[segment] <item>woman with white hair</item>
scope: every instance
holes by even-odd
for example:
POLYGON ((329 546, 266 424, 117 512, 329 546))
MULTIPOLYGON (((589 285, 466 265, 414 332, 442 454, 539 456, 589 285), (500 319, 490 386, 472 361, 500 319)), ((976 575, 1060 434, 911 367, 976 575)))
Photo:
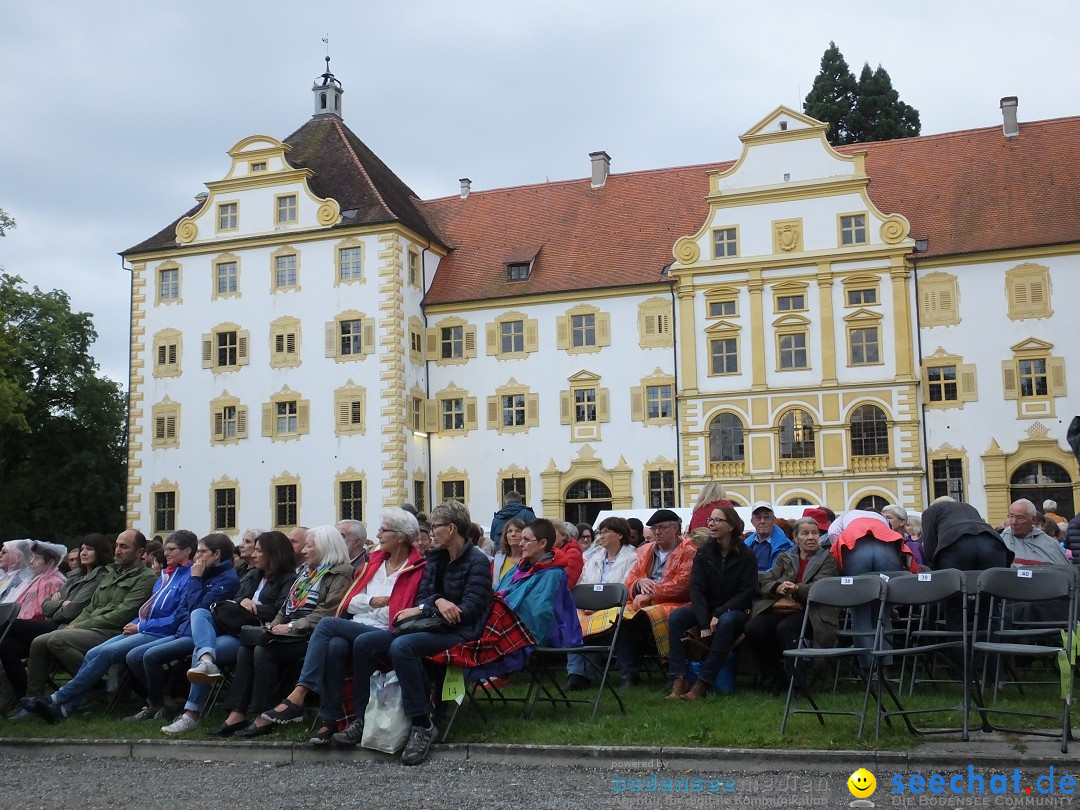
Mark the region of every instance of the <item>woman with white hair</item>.
MULTIPOLYGON (((314 745, 328 745, 344 718, 342 696, 347 664, 352 661, 354 641, 366 632, 389 629, 390 618, 400 611, 414 606, 425 565, 425 559, 415 547, 420 528, 414 515, 400 508, 387 508, 381 515, 377 535, 380 545, 362 565, 335 616, 322 619, 312 635, 300 675, 293 690, 275 707, 263 713, 255 722, 257 728, 299 722, 303 717, 303 706, 310 692, 320 694, 320 727, 309 740, 314 745)), ((341 735, 344 745, 355 745, 361 741, 363 727, 361 722, 352 734, 341 735)))
POLYGON ((0 603, 9 603, 15 601, 23 585, 32 578, 29 567, 31 540, 27 539, 18 539, 5 542, 0 549, 0 603))
MULTIPOLYGON (((226 703, 230 712, 224 723, 225 728, 237 728, 244 722, 247 710, 251 707, 262 709, 275 705, 275 694, 282 669, 305 656, 308 639, 320 620, 336 611, 351 582, 353 573, 347 546, 335 526, 325 525, 308 530, 302 550, 304 563, 280 611, 266 626, 266 635, 253 646, 240 646, 232 684, 226 703)), ((268 733, 273 727, 262 728, 253 724, 239 730, 236 736, 253 737, 268 733)))
POLYGON ((887 505, 880 510, 888 522, 891 529, 902 535, 916 563, 921 566, 924 564, 921 543, 912 543, 912 538, 908 527, 909 515, 906 509, 898 505, 887 505))
POLYGON ((65 583, 65 576, 58 571, 59 564, 67 555, 67 548, 61 544, 36 541, 31 544, 28 565, 30 578, 17 587, 17 593, 12 601, 20 605, 19 619, 30 620, 38 620, 44 618, 42 607, 45 601, 59 591, 65 583))

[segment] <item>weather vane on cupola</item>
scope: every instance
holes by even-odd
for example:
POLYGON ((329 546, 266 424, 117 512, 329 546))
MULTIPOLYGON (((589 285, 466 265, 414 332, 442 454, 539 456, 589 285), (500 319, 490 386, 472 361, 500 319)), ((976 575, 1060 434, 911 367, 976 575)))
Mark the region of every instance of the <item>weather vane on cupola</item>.
POLYGON ((315 96, 315 107, 314 116, 331 115, 341 118, 341 98, 343 91, 341 83, 330 70, 329 39, 329 33, 321 41, 326 44, 327 55, 325 57, 326 67, 325 72, 317 79, 312 89, 315 96))

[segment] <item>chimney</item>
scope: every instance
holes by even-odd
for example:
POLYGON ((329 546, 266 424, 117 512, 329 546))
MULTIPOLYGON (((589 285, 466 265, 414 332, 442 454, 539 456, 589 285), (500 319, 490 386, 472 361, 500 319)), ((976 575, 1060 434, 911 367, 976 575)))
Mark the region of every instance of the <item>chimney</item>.
POLYGON ((1000 102, 1003 118, 1003 133, 1006 138, 1014 138, 1019 136, 1019 128, 1017 116, 1018 97, 1014 96, 1000 98, 1000 102))
POLYGON ((459 180, 460 186, 460 195, 461 199, 466 199, 469 195, 471 191, 471 180, 468 178, 462 178, 459 180))
POLYGON ((599 188, 604 186, 609 175, 610 163, 610 156, 604 151, 597 151, 589 154, 591 161, 591 188, 599 188))

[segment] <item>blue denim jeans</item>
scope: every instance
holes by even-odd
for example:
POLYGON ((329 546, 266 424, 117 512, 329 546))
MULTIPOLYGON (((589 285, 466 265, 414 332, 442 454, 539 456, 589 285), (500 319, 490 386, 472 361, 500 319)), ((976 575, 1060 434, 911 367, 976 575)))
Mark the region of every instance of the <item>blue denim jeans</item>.
MULTIPOLYGON (((712 636, 710 648, 702 664, 698 678, 711 686, 719 673, 725 657, 747 623, 748 617, 745 611, 729 610, 720 616, 712 636)), ((670 615, 668 621, 669 644, 668 675, 674 677, 687 675, 686 652, 682 638, 689 629, 698 625, 696 614, 692 606, 685 606, 675 609, 670 615)))
POLYGON ((54 702, 65 705, 72 710, 81 704, 83 696, 105 676, 112 665, 124 660, 125 656, 132 650, 157 640, 157 636, 136 633, 132 635, 123 635, 117 636, 89 650, 80 668, 70 681, 52 695, 54 702))
MULTIPOLYGON (((365 633, 379 632, 377 628, 346 618, 326 617, 319 622, 311 636, 301 672, 297 684, 321 695, 320 716, 324 721, 336 721, 342 717, 342 691, 346 667, 352 658, 354 641, 365 633)), ((367 693, 367 683, 354 679, 354 694, 358 697, 361 691, 367 693)))
MULTIPOLYGON (((205 609, 200 608, 191 612, 189 619, 191 624, 192 640, 194 647, 190 665, 195 666, 204 654, 211 654, 219 667, 229 667, 235 665, 240 638, 230 635, 218 635, 211 612, 205 609)), ((184 708, 188 711, 200 711, 208 698, 211 687, 206 684, 193 684, 190 689, 188 699, 184 708)))
POLYGON ((448 649, 466 640, 463 636, 453 633, 418 632, 395 637, 390 631, 376 630, 360 634, 353 643, 354 681, 357 686, 354 690, 356 715, 363 716, 369 697, 368 685, 371 676, 378 668, 378 659, 389 657, 400 684, 404 711, 409 720, 429 716, 429 704, 423 669, 423 658, 448 649))
POLYGON ((162 705, 167 681, 167 667, 174 662, 188 657, 192 651, 194 643, 190 636, 167 636, 141 646, 129 652, 126 657, 126 661, 133 674, 147 690, 147 706, 158 707, 162 705))
MULTIPOLYGON (((843 554, 842 574, 846 576, 896 571, 903 567, 899 542, 884 542, 868 536, 857 540, 853 548, 843 554)), ((873 647, 875 632, 874 626, 878 604, 855 607, 851 609, 851 625, 856 634, 856 644, 860 647, 873 647)), ((866 655, 859 658, 860 665, 865 668, 870 667, 870 656, 866 655)), ((884 663, 891 663, 887 658, 884 663)))

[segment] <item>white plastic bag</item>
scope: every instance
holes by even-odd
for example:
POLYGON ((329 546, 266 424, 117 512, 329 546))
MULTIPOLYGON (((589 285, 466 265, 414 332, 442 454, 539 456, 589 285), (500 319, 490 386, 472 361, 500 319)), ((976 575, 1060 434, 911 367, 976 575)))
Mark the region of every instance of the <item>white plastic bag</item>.
POLYGON ((393 754, 403 749, 410 731, 410 722, 405 714, 402 702, 400 685, 395 672, 382 673, 377 671, 371 676, 369 698, 365 714, 362 747, 393 754))

